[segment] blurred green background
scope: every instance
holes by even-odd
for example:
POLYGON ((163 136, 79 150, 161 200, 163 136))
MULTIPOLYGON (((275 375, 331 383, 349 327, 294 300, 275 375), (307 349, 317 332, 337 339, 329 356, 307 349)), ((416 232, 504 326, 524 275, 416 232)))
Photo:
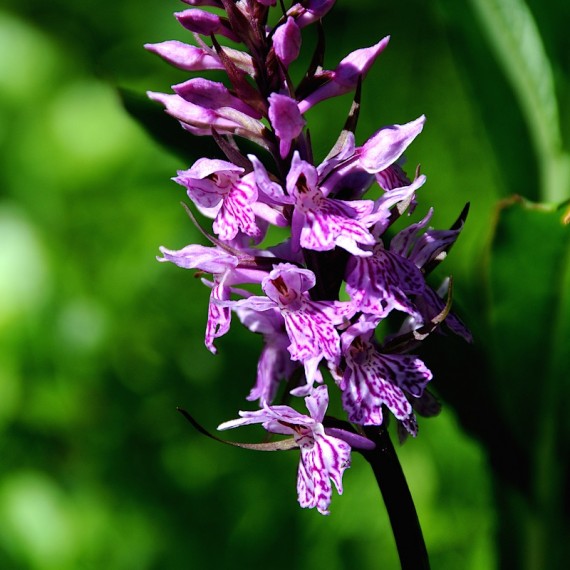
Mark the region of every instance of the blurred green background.
MULTIPOLYGON (((345 494, 333 499, 330 518, 298 507, 295 494, 296 453, 262 454, 221 446, 195 433, 174 410, 185 407, 209 430, 252 405, 243 400, 252 385, 260 343, 235 324, 214 357, 203 346, 208 291, 191 273, 155 262, 159 244, 175 249, 201 240, 179 204, 184 192, 169 179, 197 158, 195 141, 189 139, 186 159, 155 143, 122 106, 117 89, 165 91, 187 77, 143 50, 142 44, 170 39, 190 40, 170 14, 186 7, 179 2, 101 0, 95 4, 63 1, 4 0, 0 18, 0 568, 42 570, 107 569, 111 570, 261 568, 398 568, 397 557, 387 518, 369 466, 357 455, 345 477, 345 494)), ((467 201, 472 203, 467 227, 439 275, 454 274, 456 308, 475 332, 476 344, 483 346, 478 271, 488 242, 497 201, 516 192, 538 200, 541 175, 529 121, 474 8, 482 2, 341 0, 325 21, 329 68, 353 49, 370 45, 389 33, 393 38, 364 83, 359 143, 382 125, 407 122, 424 113, 429 117, 424 131, 407 153, 410 170, 419 162, 429 181, 421 192, 418 215, 435 206, 434 227, 449 227, 467 201)), ((481 443, 462 429, 453 406, 446 404, 440 417, 420 421, 420 436, 398 449, 414 497, 434 569, 488 570, 498 567, 496 540, 498 526, 490 466, 481 443)), ((567 2, 529 2, 552 64, 564 122, 568 120, 568 57, 570 41, 565 33, 570 14, 567 2)), ((333 144, 350 104, 350 98, 324 103, 309 113, 312 136, 321 158, 333 144)), ((468 408, 473 385, 458 362, 452 370, 458 399, 468 408)), ((306 46, 314 45, 314 34, 307 30, 306 46)), ((437 368, 426 351, 425 362, 437 368)))

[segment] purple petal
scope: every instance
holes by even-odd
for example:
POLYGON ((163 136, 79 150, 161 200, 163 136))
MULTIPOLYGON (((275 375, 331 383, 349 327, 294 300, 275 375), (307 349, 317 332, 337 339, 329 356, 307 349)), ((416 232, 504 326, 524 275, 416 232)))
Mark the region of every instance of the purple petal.
POLYGON ((306 122, 299 110, 296 101, 288 96, 273 93, 268 97, 269 105, 268 115, 280 144, 280 155, 283 159, 289 153, 292 141, 300 135, 306 122))
POLYGON ((285 24, 278 27, 273 34, 273 47, 277 58, 281 61, 285 68, 289 67, 290 63, 298 57, 301 45, 301 35, 300 28, 292 17, 288 17, 285 24))
POLYGON ((146 49, 158 55, 169 63, 183 70, 189 71, 220 70, 225 68, 215 52, 211 53, 203 48, 190 45, 175 40, 171 40, 155 44, 144 44, 146 49))
POLYGON ((214 340, 224 335, 229 331, 231 323, 231 312, 230 308, 221 305, 216 301, 229 299, 230 293, 228 288, 216 283, 212 288, 208 310, 208 315, 205 338, 205 345, 214 355, 217 351, 214 345, 214 340))
POLYGON ((269 198, 274 202, 278 204, 290 204, 294 203, 294 198, 288 196, 284 193, 283 189, 278 183, 271 180, 264 166, 255 155, 250 154, 248 157, 252 164, 254 169, 256 184, 263 194, 269 198))
POLYGON ((163 256, 157 260, 162 262, 167 261, 173 262, 180 267, 187 269, 195 268, 213 274, 221 274, 229 270, 236 268, 238 264, 238 258, 234 255, 215 247, 208 247, 195 244, 191 244, 180 250, 170 250, 161 246, 159 249, 163 256))
POLYGON ((336 0, 305 0, 302 5, 298 3, 294 4, 292 8, 286 13, 289 15, 295 15, 297 24, 302 28, 322 18, 335 4, 336 0))
POLYGON ((257 119, 261 118, 261 114, 235 96, 231 94, 227 87, 222 83, 208 80, 203 78, 193 78, 183 83, 173 86, 173 90, 184 99, 189 102, 207 109, 218 109, 221 107, 230 107, 257 119))
POLYGON ((312 418, 317 422, 321 423, 323 419, 327 409, 329 401, 328 391, 326 385, 322 385, 313 390, 311 394, 305 398, 305 404, 312 418))
POLYGON ((207 36, 214 34, 220 34, 234 41, 239 41, 238 37, 233 31, 227 20, 217 15, 203 10, 195 9, 189 9, 174 14, 179 23, 187 29, 192 32, 207 36))
POLYGON ((299 103, 299 109, 303 114, 320 101, 347 93, 355 89, 358 83, 360 77, 364 78, 377 57, 387 45, 389 40, 389 35, 373 46, 357 50, 351 53, 341 61, 337 67, 332 73, 332 79, 321 86, 299 103))
POLYGON ((344 441, 323 434, 315 437, 313 447, 301 447, 301 460, 299 465, 297 482, 298 500, 301 507, 306 508, 316 508, 322 514, 329 514, 329 508, 332 496, 332 489, 331 480, 333 481, 339 494, 342 494, 342 477, 344 472, 350 465, 350 446, 344 441))
POLYGON ((354 257, 349 260, 346 272, 347 291, 355 305, 363 312, 375 315, 380 318, 384 318, 394 309, 417 316, 418 311, 409 298, 410 295, 421 294, 425 288, 425 282, 422 274, 416 266, 407 259, 387 251, 380 247, 375 247, 372 257, 354 257))
POLYGON ((374 173, 383 171, 396 161, 421 131, 426 118, 423 115, 414 121, 403 125, 395 125, 381 129, 366 142, 360 150, 360 164, 367 172, 374 173))

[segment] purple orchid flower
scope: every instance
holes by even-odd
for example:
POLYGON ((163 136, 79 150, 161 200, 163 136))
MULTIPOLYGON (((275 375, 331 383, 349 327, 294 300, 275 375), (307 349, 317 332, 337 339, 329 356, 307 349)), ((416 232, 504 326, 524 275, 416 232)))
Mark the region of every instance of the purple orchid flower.
POLYGON ((260 238, 262 233, 256 223, 255 216, 252 205, 257 201, 257 188, 254 182, 254 175, 250 173, 242 176, 244 169, 224 160, 202 158, 197 160, 189 170, 179 171, 175 181, 187 188, 188 195, 200 210, 205 214, 214 218, 213 231, 223 240, 228 241, 234 239, 240 230, 251 237, 260 238))
POLYGON ((347 264, 346 275, 347 292, 357 308, 364 313, 374 315, 380 319, 384 318, 394 309, 416 316, 419 312, 410 299, 410 295, 417 295, 423 293, 425 286, 424 277, 418 268, 408 259, 385 249, 380 241, 373 247, 371 257, 352 257, 347 264))
MULTIPOLYGON (((217 429, 224 430, 252 424, 261 423, 268 432, 287 435, 292 435, 301 452, 297 482, 298 501, 302 508, 316 508, 321 514, 329 514, 329 508, 332 497, 332 480, 340 496, 343 492, 342 481, 343 473, 350 465, 351 447, 347 442, 327 434, 322 422, 328 405, 328 388, 323 385, 315 389, 304 401, 311 416, 304 415, 286 405, 270 406, 265 405, 262 409, 251 412, 239 412, 241 418, 223 423, 217 429)), ((334 430, 337 436, 340 430, 334 430)))
POLYGON ((344 374, 338 383, 343 395, 343 406, 348 415, 349 421, 364 425, 381 425, 383 421, 382 407, 386 406, 413 436, 417 435, 417 426, 411 405, 405 394, 409 394, 414 398, 421 397, 427 384, 432 378, 432 374, 420 359, 412 355, 384 354, 379 352, 372 339, 377 320, 366 319, 361 317, 357 323, 348 329, 342 336, 343 353, 346 361, 346 368, 344 374))
POLYGON ((318 365, 323 358, 336 365, 341 357, 340 338, 335 326, 348 320, 355 312, 351 303, 336 301, 311 301, 307 291, 314 286, 316 281, 314 274, 310 270, 302 269, 288 263, 282 263, 277 265, 262 282, 262 289, 267 296, 254 296, 244 299, 226 303, 236 309, 248 308, 258 311, 277 310, 281 313, 290 342, 288 349, 292 359, 304 363, 307 385, 292 391, 296 395, 307 395, 315 381, 321 380, 318 370, 318 365))

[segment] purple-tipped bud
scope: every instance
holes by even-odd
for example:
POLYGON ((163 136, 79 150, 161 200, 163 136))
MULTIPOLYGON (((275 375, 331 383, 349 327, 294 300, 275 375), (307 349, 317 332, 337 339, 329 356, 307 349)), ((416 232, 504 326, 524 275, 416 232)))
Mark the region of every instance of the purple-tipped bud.
POLYGON ((342 95, 356 89, 360 77, 364 78, 377 57, 385 49, 391 37, 387 36, 373 46, 357 50, 351 53, 339 63, 337 67, 332 73, 332 78, 299 103, 300 112, 304 113, 320 101, 336 96, 342 95))
POLYGON ((276 56, 287 69, 291 62, 297 59, 300 51, 301 43, 301 35, 300 28, 292 17, 288 17, 286 23, 277 28, 273 36, 273 46, 276 56))
POLYGON ((158 55, 169 63, 181 69, 188 71, 199 71, 213 69, 225 69, 218 56, 201 47, 192 46, 176 40, 172 40, 154 44, 145 44, 144 48, 158 55))
POLYGON ((216 82, 200 78, 193 78, 181 84, 173 86, 173 90, 180 96, 187 101, 196 105, 209 109, 218 109, 222 107, 229 107, 246 114, 257 119, 261 118, 261 114, 255 110, 238 98, 231 94, 227 87, 222 82, 216 82))
POLYGON ((234 41, 240 40, 230 27, 228 20, 212 13, 197 9, 189 9, 174 14, 181 25, 192 32, 207 36, 214 34, 222 35, 234 41))
POLYGON ((292 141, 300 135, 306 122, 299 111, 296 101, 288 96, 272 93, 269 98, 269 110, 268 115, 276 135, 279 140, 280 157, 285 158, 290 150, 292 141))
POLYGON ((294 5, 292 7, 287 14, 296 17, 297 24, 302 28, 322 18, 334 5, 336 0, 303 0, 302 2, 294 5))

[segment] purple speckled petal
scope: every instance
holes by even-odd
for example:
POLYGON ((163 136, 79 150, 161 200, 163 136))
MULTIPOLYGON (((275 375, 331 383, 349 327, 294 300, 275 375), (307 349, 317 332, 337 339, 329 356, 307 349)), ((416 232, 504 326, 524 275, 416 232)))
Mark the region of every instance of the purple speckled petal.
POLYGON ((417 267, 409 260, 394 253, 385 250, 380 246, 376 246, 371 257, 352 257, 347 264, 346 277, 347 291, 355 305, 362 311, 383 318, 394 309, 414 315, 418 314, 417 309, 410 300, 408 296, 420 294, 425 290, 425 284, 424 277, 417 267))
POLYGON ((306 508, 316 508, 323 515, 329 514, 329 508, 332 496, 332 479, 339 494, 343 493, 342 478, 344 472, 350 465, 350 447, 345 441, 323 434, 317 433, 311 438, 307 438, 307 443, 301 446, 301 460, 299 465, 297 482, 298 500, 301 507, 306 508), (308 442, 312 440, 312 444, 308 442))
POLYGON ((350 421, 365 425, 379 425, 383 422, 382 405, 386 406, 398 420, 407 420, 413 413, 411 405, 405 396, 404 391, 417 398, 421 396, 425 387, 432 377, 431 372, 419 358, 409 355, 390 355, 380 354, 371 343, 358 338, 345 353, 347 368, 340 385, 343 392, 343 405, 348 414, 350 421))
POLYGON ((215 339, 224 335, 229 331, 231 323, 231 310, 229 307, 221 306, 217 301, 229 299, 230 293, 228 288, 219 283, 215 283, 212 288, 208 310, 208 314, 205 338, 205 345, 214 354, 218 351, 214 345, 215 339))
POLYGON ((267 171, 264 166, 255 155, 249 154, 248 158, 251 162, 254 168, 256 184, 263 194, 273 202, 277 204, 294 204, 294 198, 286 195, 282 187, 278 183, 271 180, 267 171))
POLYGON ((322 422, 328 406, 329 400, 328 391, 326 386, 318 386, 310 395, 305 398, 305 404, 311 417, 317 422, 322 422))
POLYGON ((221 430, 230 429, 250 424, 261 423, 266 430, 275 433, 293 436, 301 451, 297 482, 298 500, 302 507, 315 508, 323 514, 327 514, 332 495, 331 479, 340 495, 342 492, 342 477, 344 472, 350 465, 351 446, 344 441, 325 433, 323 425, 318 418, 324 417, 326 405, 328 398, 327 387, 323 385, 314 390, 305 400, 311 411, 312 417, 301 414, 287 405, 272 406, 264 405, 263 409, 249 412, 239 412, 240 418, 223 423, 217 428, 221 430))

